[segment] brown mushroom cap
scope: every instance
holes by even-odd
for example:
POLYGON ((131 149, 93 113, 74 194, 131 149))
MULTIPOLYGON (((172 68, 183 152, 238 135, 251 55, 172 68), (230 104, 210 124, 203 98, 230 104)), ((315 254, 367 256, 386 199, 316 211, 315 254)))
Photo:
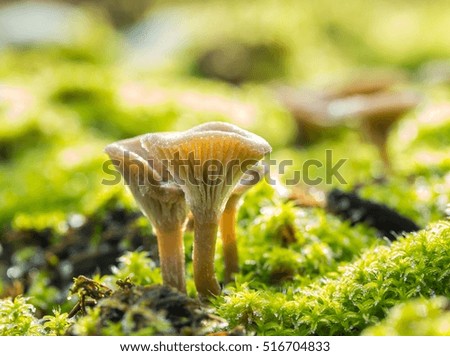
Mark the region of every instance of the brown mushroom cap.
POLYGON ((262 138, 228 123, 213 122, 200 125, 182 133, 175 133, 168 135, 160 135, 156 134, 142 138, 143 146, 164 164, 186 195, 187 200, 196 220, 209 221, 218 220, 226 202, 232 191, 248 168, 264 157, 271 149, 270 145, 262 138), (211 168, 214 168, 214 174, 211 174, 211 168))
POLYGON ((306 124, 320 128, 323 127, 331 127, 337 124, 330 119, 327 111, 328 99, 319 92, 308 89, 299 89, 285 86, 277 89, 276 95, 281 102, 292 114, 298 123, 306 124))
POLYGON ((391 162, 389 156, 387 144, 388 136, 391 127, 404 114, 418 105, 421 98, 416 93, 406 92, 384 92, 375 94, 362 96, 356 96, 331 102, 328 108, 330 115, 342 118, 356 118, 360 119, 361 127, 363 132, 370 141, 377 146, 381 158, 384 164, 386 172, 391 171, 391 162))
POLYGON ((397 84, 401 83, 405 80, 404 73, 397 71, 394 72, 390 71, 372 69, 374 70, 365 71, 359 74, 353 75, 344 81, 339 83, 333 84, 324 89, 324 96, 329 99, 336 99, 348 97, 350 96, 374 94, 380 92, 385 91, 397 84))
POLYGON ((331 116, 338 117, 356 117, 380 120, 384 119, 389 120, 395 119, 418 105, 421 99, 420 96, 415 93, 409 92, 384 92, 370 95, 360 95, 333 101, 329 104, 328 109, 331 116))

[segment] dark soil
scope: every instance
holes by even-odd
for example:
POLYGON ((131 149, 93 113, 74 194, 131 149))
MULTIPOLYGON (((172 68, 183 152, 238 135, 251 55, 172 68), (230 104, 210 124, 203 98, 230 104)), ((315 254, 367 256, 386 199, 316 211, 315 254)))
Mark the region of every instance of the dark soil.
POLYGON ((6 294, 1 297, 25 293, 31 285, 34 273, 38 270, 44 273, 49 277, 50 285, 66 292, 73 281, 73 276, 80 275, 91 275, 95 273, 107 274, 111 272, 110 268, 125 251, 142 248, 149 252, 152 259, 157 261, 158 257, 155 237, 149 231, 145 231, 137 224, 137 220, 141 217, 140 213, 127 210, 115 203, 110 203, 108 209, 95 215, 86 217, 79 215, 68 219, 65 233, 61 234, 49 228, 41 230, 17 230, 10 228, 0 234, 0 277, 6 287, 6 294))

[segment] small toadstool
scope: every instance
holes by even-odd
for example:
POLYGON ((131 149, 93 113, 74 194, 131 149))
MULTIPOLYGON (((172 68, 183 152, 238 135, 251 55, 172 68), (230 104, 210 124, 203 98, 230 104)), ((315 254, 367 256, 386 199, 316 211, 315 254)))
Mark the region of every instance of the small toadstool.
POLYGON ((334 101, 327 107, 331 115, 338 118, 353 117, 361 119, 362 130, 370 141, 377 147, 381 158, 387 172, 391 170, 391 164, 387 149, 387 141, 389 132, 393 124, 399 120, 401 116, 418 105, 421 99, 417 94, 409 92, 382 92, 377 94, 365 95, 360 95, 334 101))
POLYGON ((245 172, 265 156, 271 149, 270 145, 260 137, 231 124, 212 122, 197 126, 185 132, 166 135, 160 135, 156 134, 145 137, 142 141, 143 145, 153 157, 157 157, 167 168, 179 186, 183 189, 189 206, 194 218, 194 249, 193 256, 194 278, 197 290, 201 298, 220 294, 220 287, 215 276, 214 263, 216 240, 219 223, 224 207, 234 188, 239 182, 245 172))
POLYGON ((107 146, 105 151, 110 157, 117 170, 121 173, 132 194, 142 211, 150 221, 156 232, 163 283, 173 287, 182 292, 186 292, 185 279, 185 266, 183 234, 187 218, 187 208, 183 191, 175 184, 169 181, 169 174, 161 164, 150 156, 141 146, 141 136, 116 142, 107 146))
POLYGON ((328 134, 343 124, 342 120, 330 116, 327 110, 330 99, 325 96, 323 92, 313 90, 305 88, 298 89, 284 86, 277 88, 276 95, 281 104, 289 111, 294 119, 297 126, 297 142, 303 145, 311 144, 319 138, 325 133, 328 134))
POLYGON ((234 188, 226 204, 220 220, 220 232, 222 240, 224 262, 225 266, 224 273, 224 282, 227 283, 233 280, 233 275, 239 272, 239 267, 238 252, 236 236, 236 218, 238 206, 240 199, 248 190, 259 182, 263 178, 264 170, 264 166, 260 165, 257 165, 246 172, 240 182, 234 188))

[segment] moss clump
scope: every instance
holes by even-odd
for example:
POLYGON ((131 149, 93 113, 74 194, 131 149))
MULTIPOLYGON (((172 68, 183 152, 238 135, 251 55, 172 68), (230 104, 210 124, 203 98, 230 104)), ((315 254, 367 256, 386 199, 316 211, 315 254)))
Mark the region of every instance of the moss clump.
POLYGON ((127 278, 131 278, 135 284, 140 285, 157 284, 162 282, 162 280, 159 267, 157 268, 154 262, 148 257, 148 252, 143 251, 127 252, 118 259, 120 265, 112 267, 112 269, 115 279, 120 280, 124 280, 127 278))
POLYGON ((7 298, 0 301, 0 336, 23 336, 42 335, 45 333, 44 329, 37 318, 34 316, 35 308, 33 305, 28 303, 29 298, 18 297, 14 298, 7 298))
POLYGON ((444 297, 436 297, 431 299, 420 298, 400 304, 392 308, 385 319, 378 324, 364 330, 362 334, 366 336, 450 336, 450 304, 448 299, 444 297))
POLYGON ((42 318, 43 325, 46 333, 46 335, 55 336, 60 336, 65 335, 69 327, 72 325, 73 321, 68 318, 68 313, 61 313, 60 309, 55 309, 53 312, 54 315, 47 315, 42 318))
MULTIPOLYGON (((320 209, 304 209, 296 207, 290 202, 284 202, 275 195, 257 212, 253 218, 249 217, 249 221, 253 220, 252 224, 242 229, 240 233, 242 236, 239 240, 241 255, 244 264, 243 273, 245 280, 254 282, 262 282, 271 285, 278 285, 287 281, 294 281, 296 286, 299 282, 314 279, 336 270, 341 263, 350 261, 360 254, 363 249, 376 245, 381 245, 385 243, 377 238, 374 230, 362 225, 353 227, 320 209)), ((250 195, 250 202, 245 201, 242 209, 247 210, 247 214, 253 214, 248 209, 247 204, 255 199, 250 195)))
POLYGON ((54 315, 48 315, 39 320, 35 315, 36 308, 29 302, 30 298, 25 298, 20 296, 13 299, 9 298, 0 300, 0 336, 28 336, 51 335, 63 335, 72 322, 68 317, 67 313, 62 313, 58 310, 53 311, 54 315))
POLYGON ((257 291, 241 286, 217 302, 218 314, 228 320, 231 325, 242 325, 258 334, 279 335, 358 335, 365 327, 375 324, 384 318, 390 308, 399 303, 418 296, 430 297, 436 294, 450 295, 450 256, 448 252, 450 248, 450 222, 439 222, 417 233, 410 234, 389 246, 377 246, 367 251, 357 260, 340 268, 336 276, 319 280, 303 288, 291 288, 280 293, 263 290, 257 291))

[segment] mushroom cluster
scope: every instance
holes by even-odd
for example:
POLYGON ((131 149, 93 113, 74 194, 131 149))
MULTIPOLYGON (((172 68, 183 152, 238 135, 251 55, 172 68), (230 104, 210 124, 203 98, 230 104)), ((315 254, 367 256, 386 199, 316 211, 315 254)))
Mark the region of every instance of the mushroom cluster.
POLYGON ((301 135, 299 139, 302 144, 309 144, 326 130, 333 131, 337 128, 353 121, 357 122, 363 134, 377 149, 386 173, 391 171, 391 164, 387 148, 388 134, 395 123, 405 114, 416 107, 421 101, 421 97, 414 92, 394 90, 396 85, 402 83, 403 79, 400 75, 376 73, 368 74, 364 77, 356 77, 346 83, 329 87, 320 91, 316 91, 305 89, 300 90, 287 87, 278 88, 277 95, 280 100, 292 114, 296 121, 301 135))
POLYGON ((193 256, 194 280, 198 294, 202 298, 220 294, 221 290, 215 274, 214 261, 216 242, 219 226, 223 242, 225 269, 225 281, 229 282, 238 270, 237 250, 234 224, 238 200, 245 192, 262 178, 262 170, 258 163, 271 149, 270 145, 260 137, 234 125, 220 122, 209 122, 183 132, 151 133, 113 143, 107 146, 105 150, 124 179, 136 201, 153 226, 157 237, 163 283, 185 292, 185 270, 183 234, 187 219, 187 211, 191 211, 194 218, 194 239, 193 256))

